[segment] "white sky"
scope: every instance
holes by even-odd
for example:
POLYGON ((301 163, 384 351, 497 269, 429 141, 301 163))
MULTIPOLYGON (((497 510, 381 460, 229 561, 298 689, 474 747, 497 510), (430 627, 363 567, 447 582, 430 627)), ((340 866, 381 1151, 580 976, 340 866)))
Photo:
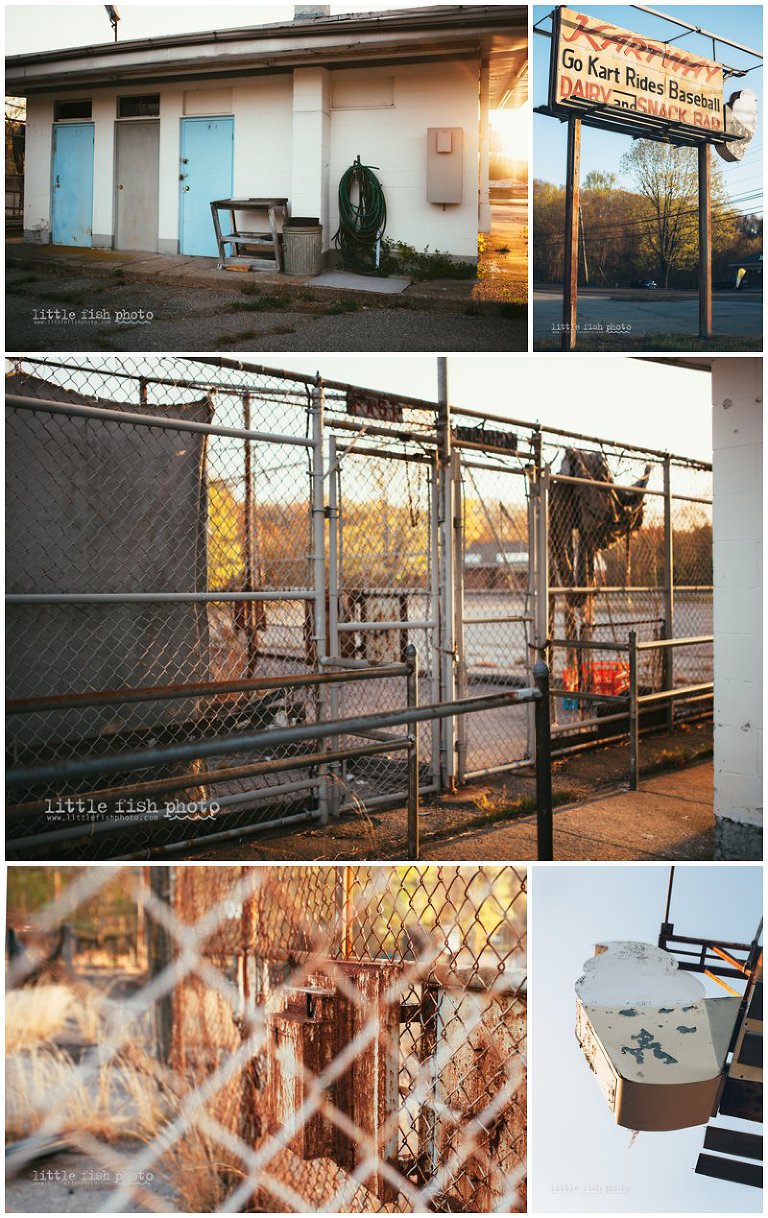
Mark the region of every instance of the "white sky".
MULTIPOLYGON (((704 1139, 704 1127, 661 1133, 642 1132, 630 1147, 630 1131, 617 1125, 575 1039, 575 983, 597 942, 607 939, 633 939, 655 943, 664 911, 670 868, 649 864, 537 867, 532 879, 529 905, 532 933, 529 1016, 532 1108, 529 1174, 533 1187, 532 1212, 611 1213, 736 1213, 761 1211, 761 1190, 695 1175, 694 1167, 704 1139)), ((688 864, 676 867, 671 910, 675 933, 750 943, 761 915, 762 873, 760 866, 688 864)), ((728 1118, 723 1124, 758 1134, 761 1126, 728 1118)), ((724 996, 726 992, 703 977, 708 996, 724 996)))
MULTIPOLYGON (((578 355, 561 356, 450 355, 449 360, 449 395, 454 405, 582 432, 605 439, 640 445, 702 460, 712 460, 710 376, 705 373, 623 357, 578 355)), ((272 367, 315 374, 383 391, 436 400, 437 356, 411 355, 315 355, 303 356, 257 356, 255 361, 272 367)))
MULTIPOLYGON (((118 30, 119 40, 255 25, 293 20, 294 4, 253 3, 246 5, 187 5, 181 0, 165 0, 164 4, 144 3, 117 4, 121 19, 118 30)), ((6 54, 21 54, 58 48, 112 41, 112 31, 103 5, 37 4, 6 5, 6 54)), ((365 0, 361 3, 331 3, 331 13, 362 12, 420 6, 417 0, 365 0)))

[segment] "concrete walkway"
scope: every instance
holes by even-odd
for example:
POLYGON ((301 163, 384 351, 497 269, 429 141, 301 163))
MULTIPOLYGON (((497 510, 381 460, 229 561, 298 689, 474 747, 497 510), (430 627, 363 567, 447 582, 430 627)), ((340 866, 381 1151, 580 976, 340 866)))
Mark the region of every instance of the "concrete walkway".
MULTIPOLYGON (((219 270, 216 258, 179 255, 166 255, 33 244, 9 240, 6 244, 6 264, 8 269, 27 271, 63 268, 75 273, 120 274, 124 280, 187 287, 205 288, 227 292, 249 285, 255 289, 273 292, 277 290, 288 297, 314 289, 313 276, 288 276, 272 270, 219 270)), ((452 310, 466 307, 474 298, 475 281, 471 279, 433 280, 411 284, 403 290, 399 279, 398 293, 405 299, 431 307, 452 310)), ((369 279, 365 287, 366 303, 390 304, 392 293, 383 279, 381 290, 377 290, 376 281, 369 279)), ((340 284, 334 289, 340 298, 353 299, 361 294, 361 287, 340 284)))
MULTIPOLYGON (((652 777, 642 782, 640 790, 609 793, 589 801, 557 808, 554 819, 554 860, 711 860, 714 856, 713 765, 710 760, 689 767, 652 777)), ((510 822, 499 822, 485 830, 474 828, 449 840, 425 843, 422 853, 426 860, 530 860, 536 858, 536 816, 525 816, 510 822)))

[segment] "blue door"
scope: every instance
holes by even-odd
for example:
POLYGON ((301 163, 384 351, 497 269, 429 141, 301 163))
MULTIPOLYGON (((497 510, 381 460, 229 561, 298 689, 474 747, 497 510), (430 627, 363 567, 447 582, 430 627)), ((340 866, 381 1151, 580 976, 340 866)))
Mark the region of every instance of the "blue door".
POLYGON ((90 248, 92 244, 94 145, 94 125, 89 123, 55 124, 53 128, 52 185, 52 243, 90 248))
POLYGON ((183 118, 181 127, 180 214, 180 253, 215 257, 219 253, 216 244, 210 205, 212 201, 232 197, 233 181, 233 160, 234 118, 183 118))

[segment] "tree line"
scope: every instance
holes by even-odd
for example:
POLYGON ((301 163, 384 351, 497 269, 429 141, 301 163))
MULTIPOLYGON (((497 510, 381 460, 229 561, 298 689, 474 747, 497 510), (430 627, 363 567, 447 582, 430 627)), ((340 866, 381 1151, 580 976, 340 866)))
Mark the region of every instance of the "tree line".
MULTIPOLYGON (((698 179, 696 150, 637 139, 621 161, 621 173, 632 183, 633 189, 619 188, 616 174, 593 169, 582 182, 579 221, 579 283, 598 287, 625 287, 637 279, 654 278, 660 287, 696 287, 698 282, 698 179)), ((712 212, 713 282, 734 286, 738 265, 762 253, 762 216, 742 213, 727 195, 722 170, 712 161, 712 212)), ((535 282, 563 282, 565 187, 536 179, 533 185, 534 220, 533 267, 535 282)))

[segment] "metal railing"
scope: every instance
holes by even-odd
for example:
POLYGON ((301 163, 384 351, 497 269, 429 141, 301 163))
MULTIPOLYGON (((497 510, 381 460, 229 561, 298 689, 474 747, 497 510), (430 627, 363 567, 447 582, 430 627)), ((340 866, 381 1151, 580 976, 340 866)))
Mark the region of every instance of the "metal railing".
MULTIPOLYGON (((157 796, 225 780, 261 777, 299 768, 317 771, 318 817, 322 824, 329 818, 331 767, 345 760, 402 750, 407 752, 407 794, 408 822, 406 859, 417 860, 420 856, 419 739, 415 730, 402 737, 388 734, 388 730, 506 706, 535 703, 536 732, 537 847, 539 859, 552 859, 552 792, 548 668, 541 660, 534 667, 535 687, 436 704, 419 705, 418 654, 414 644, 407 645, 405 664, 374 667, 354 667, 281 679, 273 678, 233 683, 250 691, 282 688, 286 685, 318 687, 405 675, 407 692, 405 709, 223 737, 217 737, 75 760, 7 770, 6 781, 8 788, 28 788, 51 783, 63 784, 187 762, 198 763, 218 757, 285 749, 312 741, 327 742, 331 746, 309 754, 291 754, 264 762, 194 771, 181 777, 161 778, 121 786, 97 787, 70 797, 76 811, 98 810, 105 815, 111 801, 121 801, 138 796, 151 803, 157 796), (368 745, 340 748, 335 742, 345 736, 373 738, 368 745)), ((58 845, 86 835, 105 834, 126 828, 126 820, 103 815, 93 823, 10 840, 11 853, 29 846, 58 845)), ((134 690, 137 700, 189 698, 190 686, 134 690)), ((122 702, 123 690, 60 699, 61 706, 92 701, 99 705, 122 702)), ((201 815, 244 800, 238 795, 196 801, 194 811, 201 815)), ((46 810, 47 799, 9 806, 10 818, 46 810)), ((206 844, 246 836, 249 831, 240 827, 205 834, 206 844)), ((158 822, 169 813, 158 806, 135 814, 136 823, 158 822)), ((39 710, 39 698, 10 703, 11 714, 39 710)), ((269 788, 271 797, 309 785, 306 780, 269 788)), ((189 846, 189 841, 175 841, 152 850, 153 854, 189 846)), ((263 822, 251 827, 250 833, 271 827, 263 822)))
MULTIPOLYGON (((608 715, 579 720, 576 726, 581 729, 602 727, 606 724, 629 721, 629 749, 628 784, 630 790, 637 790, 639 782, 639 757, 642 707, 665 704, 671 715, 676 701, 692 702, 711 698, 714 690, 714 682, 705 682, 664 688, 644 693, 639 693, 639 655, 644 652, 665 651, 678 647, 710 645, 715 641, 712 635, 693 636, 685 638, 639 641, 636 630, 630 630, 626 643, 618 641, 574 640, 553 639, 549 641, 548 647, 567 647, 578 652, 585 651, 621 652, 628 655, 628 688, 625 694, 613 694, 579 689, 551 688, 552 698, 563 698, 592 703, 618 706, 622 708, 608 715)), ((559 725, 551 729, 551 735, 563 735, 574 730, 570 725, 559 725)))
MULTIPOLYGON (((8 458, 7 663, 9 765, 29 768, 101 754, 231 735, 250 728, 381 715, 403 706, 398 671, 410 643, 417 645, 424 702, 456 707, 466 699, 534 687, 532 664, 556 635, 567 653, 576 639, 622 637, 636 627, 640 638, 702 636, 711 630, 711 469, 699 461, 450 405, 443 377, 439 402, 379 396, 357 386, 220 357, 64 356, 9 360, 7 443, 8 458), (388 666, 392 679, 317 683, 302 694, 295 677, 361 666, 388 666), (273 678, 272 699, 254 697, 254 678, 273 678), (597 517, 603 531, 591 536, 589 522, 597 517)), ((268 773, 211 783, 205 798, 217 793, 241 832, 316 822, 344 810, 403 806, 407 798, 407 750, 401 747, 300 767, 267 792, 268 773)), ((531 764, 535 751, 535 705, 498 701, 481 710, 419 721, 419 781, 422 796, 531 764)), ((712 677, 710 657, 691 647, 676 660, 674 679, 685 687, 712 677)), ((160 778, 182 791, 178 762, 167 773, 123 776, 121 782, 160 778)), ((48 832, 37 811, 12 826, 32 843, 34 827, 48 832)), ((673 688, 670 647, 658 653, 664 689, 673 688)), ((552 707, 552 735, 560 738, 575 726, 552 707)), ((567 684, 553 668, 551 686, 567 684)))
POLYGON ((639 782, 640 707, 666 702, 671 710, 676 700, 691 701, 711 697, 714 690, 714 682, 704 682, 640 694, 638 687, 638 655, 643 652, 714 643, 713 636, 697 636, 679 639, 665 639, 643 642, 639 642, 635 631, 630 631, 628 644, 630 679, 629 730, 629 788, 637 791, 639 782))

